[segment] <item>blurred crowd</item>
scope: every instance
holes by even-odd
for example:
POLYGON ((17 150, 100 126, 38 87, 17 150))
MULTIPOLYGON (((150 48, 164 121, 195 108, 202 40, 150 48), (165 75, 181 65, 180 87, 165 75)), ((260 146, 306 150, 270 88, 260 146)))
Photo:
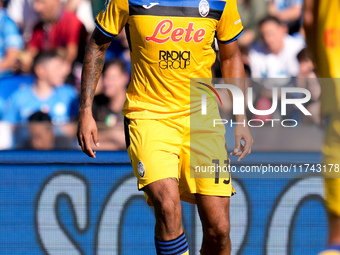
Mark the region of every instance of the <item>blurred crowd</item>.
MULTIPOLYGON (((94 19, 104 5, 105 0, 0 0, 0 149, 36 149, 40 150, 61 149, 78 149, 77 143, 75 139, 79 97, 81 70, 86 44, 95 26, 94 19)), ((312 99, 306 106, 312 114, 311 118, 298 115, 298 109, 289 109, 289 116, 300 119, 302 123, 319 123, 319 106, 320 88, 311 58, 305 47, 304 32, 302 26, 302 0, 237 0, 238 8, 245 30, 238 41, 245 67, 247 79, 247 86, 253 86, 253 104, 256 109, 262 110, 271 108, 273 86, 290 86, 308 88, 312 94, 312 99), (264 82, 264 80, 275 78, 275 82, 264 82)), ((107 52, 105 67, 94 98, 93 114, 98 123, 101 150, 121 150, 125 148, 122 110, 131 69, 128 43, 124 29, 114 40, 107 52)), ((222 115, 231 116, 231 101, 225 98, 226 103, 221 110, 222 115)), ((213 69, 214 77, 221 77, 218 58, 213 69)), ((248 116, 265 120, 271 117, 280 118, 280 116, 248 116)), ((298 97, 302 95, 292 95, 298 97)))

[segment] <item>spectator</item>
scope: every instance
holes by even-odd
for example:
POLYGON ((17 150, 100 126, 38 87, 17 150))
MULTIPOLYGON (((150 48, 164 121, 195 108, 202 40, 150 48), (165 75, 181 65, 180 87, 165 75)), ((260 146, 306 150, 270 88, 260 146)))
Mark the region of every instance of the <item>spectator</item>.
POLYGON ((54 150, 58 149, 60 150, 75 149, 75 147, 70 139, 62 136, 56 136, 53 125, 52 125, 50 116, 48 114, 41 112, 36 112, 29 117, 29 123, 28 127, 29 133, 29 138, 25 143, 22 149, 45 150, 54 150))
POLYGON ((7 101, 3 115, 3 120, 14 124, 27 121, 30 115, 38 111, 44 112, 50 115, 52 120, 53 124, 62 124, 70 121, 72 114, 72 102, 78 98, 77 92, 72 86, 63 84, 64 81, 67 74, 63 59, 54 52, 43 52, 35 57, 33 67, 35 78, 34 82, 32 86, 26 86, 21 88, 12 95, 7 101))
POLYGON ((10 0, 7 8, 7 12, 10 17, 15 21, 21 32, 22 33, 25 44, 27 44, 31 38, 34 27, 37 23, 39 20, 39 18, 37 14, 34 10, 33 8, 33 4, 34 0, 10 0))
POLYGON ((282 22, 283 22, 287 25, 289 29, 289 33, 292 34, 299 31, 300 25, 300 21, 302 9, 302 6, 303 0, 272 0, 269 4, 269 14, 277 18, 282 22))
POLYGON ((307 48, 303 48, 298 54, 297 57, 299 64, 299 73, 298 77, 301 78, 309 78, 311 73, 315 73, 315 69, 314 64, 311 58, 311 56, 307 48))
POLYGON ((104 67, 103 74, 103 93, 95 96, 93 106, 93 115, 95 120, 99 122, 105 123, 104 127, 110 127, 110 129, 105 129, 98 134, 102 137, 99 137, 101 143, 101 149, 103 149, 105 145, 109 149, 124 149, 125 147, 123 124, 124 117, 121 113, 126 97, 126 88, 129 81, 129 75, 126 66, 122 61, 117 59, 107 62, 104 67), (102 141, 108 143, 107 145, 103 144, 102 141))
POLYGON ((11 73, 17 62, 18 57, 20 52, 23 47, 23 41, 18 29, 15 23, 6 13, 4 9, 4 5, 8 2, 4 0, 0 0, 0 78, 11 73))
POLYGON ((262 19, 267 15, 268 11, 268 6, 267 1, 261 0, 237 0, 237 4, 239 13, 244 27, 244 33, 238 40, 239 45, 242 47, 247 47, 251 45, 255 40, 259 39, 260 35, 258 27, 258 22, 262 19))
POLYGON ((298 53, 304 46, 304 42, 294 38, 288 35, 284 26, 276 17, 269 16, 260 21, 260 32, 263 39, 263 44, 256 45, 249 51, 249 61, 253 78, 283 78, 296 77, 299 73, 299 64, 296 57, 298 53))
POLYGON ((321 95, 321 86, 316 74, 314 64, 311 58, 311 56, 307 48, 301 50, 297 56, 299 63, 300 69, 299 67, 300 72, 297 81, 297 86, 300 87, 305 88, 309 90, 311 94, 311 100, 306 103, 305 106, 312 115, 310 116, 304 116, 303 122, 307 123, 311 123, 309 122, 315 123, 321 125, 321 117, 320 113, 321 105, 320 99, 321 95))
POLYGON ((34 80, 34 76, 32 75, 13 75, 9 76, 0 78, 0 120, 2 120, 3 107, 5 106, 5 103, 8 98, 20 88, 18 87, 24 86, 28 84, 32 84, 34 80))
POLYGON ((83 60, 87 38, 87 33, 84 26, 74 13, 64 8, 60 0, 34 0, 34 9, 38 14, 41 20, 35 27, 33 33, 32 38, 28 44, 27 49, 27 53, 23 59, 22 59, 24 71, 27 71, 30 66, 32 58, 37 55, 39 51, 59 50, 65 57, 66 62, 71 66, 75 61, 81 63, 83 60))
POLYGON ((303 122, 307 123, 311 123, 311 122, 316 124, 321 125, 322 121, 321 114, 321 100, 320 102, 321 94, 321 86, 319 81, 315 72, 310 72, 307 78, 306 87, 310 92, 311 94, 311 100, 306 103, 305 106, 307 109, 312 115, 310 116, 303 116, 304 118, 303 122))

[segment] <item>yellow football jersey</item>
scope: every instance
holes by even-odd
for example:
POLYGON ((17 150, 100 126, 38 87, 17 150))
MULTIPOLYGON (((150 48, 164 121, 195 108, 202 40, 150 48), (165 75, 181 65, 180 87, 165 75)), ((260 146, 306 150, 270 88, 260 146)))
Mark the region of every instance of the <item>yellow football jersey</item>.
POLYGON ((340 38, 340 0, 324 0, 319 2, 317 22, 317 31, 315 40, 317 41, 317 56, 316 56, 318 72, 320 78, 334 78, 333 80, 321 79, 322 86, 322 112, 326 115, 336 112, 340 113, 340 38))
POLYGON ((243 33, 243 27, 237 9, 236 0, 194 0, 190 1, 168 0, 153 1, 141 0, 108 0, 105 9, 98 15, 96 22, 98 29, 108 36, 116 36, 125 25, 125 28, 130 47, 132 68, 131 79, 127 92, 127 99, 122 113, 130 119, 161 119, 177 117, 190 114, 190 78, 208 78, 212 77, 211 68, 215 61, 215 53, 212 47, 215 36, 222 43, 229 43, 234 41, 243 33))

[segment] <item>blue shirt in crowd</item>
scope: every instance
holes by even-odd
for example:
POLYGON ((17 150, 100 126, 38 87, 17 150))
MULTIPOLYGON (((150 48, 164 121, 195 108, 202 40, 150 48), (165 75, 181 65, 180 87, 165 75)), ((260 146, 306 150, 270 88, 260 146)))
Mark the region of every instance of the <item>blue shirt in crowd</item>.
POLYGON ((279 11, 281 11, 294 5, 299 4, 297 5, 302 5, 303 1, 304 0, 274 0, 275 3, 279 11))
POLYGON ((74 106, 78 104, 74 102, 78 100, 78 96, 77 92, 72 85, 64 85, 60 87, 56 87, 52 93, 49 97, 45 99, 41 99, 36 96, 33 89, 33 86, 25 86, 19 89, 8 99, 4 108, 3 116, 3 120, 14 124, 27 122, 30 116, 36 112, 41 111, 48 114, 51 118, 53 124, 62 124, 66 123, 70 121, 72 116, 76 114, 74 106))
MULTIPOLYGON (((7 50, 10 48, 14 48, 19 50, 23 49, 24 45, 24 43, 21 35, 17 26, 13 20, 9 18, 4 9, 0 9, 0 62, 1 62, 5 55, 7 50)), ((0 77, 10 74, 10 70, 0 70, 0 77)))

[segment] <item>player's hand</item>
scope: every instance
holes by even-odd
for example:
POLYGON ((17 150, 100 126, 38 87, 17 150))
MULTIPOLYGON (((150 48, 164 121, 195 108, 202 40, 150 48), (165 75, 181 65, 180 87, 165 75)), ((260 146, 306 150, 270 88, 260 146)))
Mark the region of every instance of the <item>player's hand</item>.
POLYGON ((236 125, 234 132, 235 136, 235 145, 234 152, 230 153, 231 156, 238 156, 238 162, 242 160, 243 158, 251 153, 251 147, 254 142, 248 126, 236 125), (244 145, 242 145, 241 141, 244 141, 244 145))
POLYGON ((99 146, 98 131, 95 120, 94 120, 91 112, 87 111, 81 111, 79 115, 79 119, 77 135, 79 145, 81 146, 82 151, 86 153, 89 157, 96 158, 95 154, 97 153, 91 148, 91 139, 92 137, 94 143, 97 147, 99 146))

